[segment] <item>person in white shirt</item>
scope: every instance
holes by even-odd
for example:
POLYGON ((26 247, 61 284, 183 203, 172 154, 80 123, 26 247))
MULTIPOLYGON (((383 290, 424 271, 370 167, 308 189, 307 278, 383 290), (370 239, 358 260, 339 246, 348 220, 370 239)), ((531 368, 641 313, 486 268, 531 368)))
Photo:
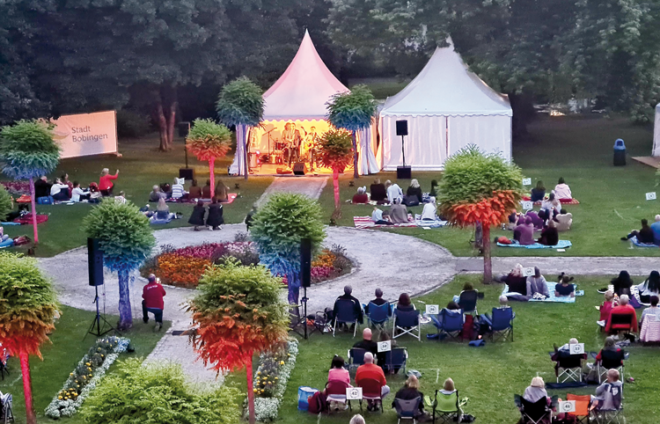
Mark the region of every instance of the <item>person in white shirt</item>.
POLYGON ((125 192, 124 191, 120 191, 119 195, 114 197, 115 202, 121 204, 126 204, 127 200, 125 196, 125 192))
POLYGON ((565 209, 561 209, 559 214, 554 218, 557 222, 557 231, 562 232, 570 230, 572 223, 572 214, 567 212, 565 209))
POLYGON ((385 184, 387 189, 387 194, 388 200, 390 204, 393 204, 395 199, 399 199, 401 202, 403 199, 403 193, 401 188, 395 183, 393 183, 389 180, 387 180, 385 184))
POLYGON ((372 215, 372 219, 376 224, 381 225, 393 225, 393 223, 384 219, 383 215, 383 211, 376 207, 375 206, 372 215))
POLYGON ((557 199, 561 200, 568 199, 566 200, 572 199, 572 195, 570 187, 566 184, 563 178, 563 177, 559 178, 559 179, 554 191, 557 199))
POLYGON ((80 184, 76 181, 73 182, 73 187, 71 200, 74 202, 79 202, 83 200, 89 200, 89 190, 84 190, 80 188, 80 184))
POLYGON ((438 220, 437 214, 436 213, 437 207, 434 198, 431 198, 431 202, 427 203, 425 203, 422 211, 421 218, 423 220, 429 220, 434 221, 438 220))
POLYGON ((171 190, 171 197, 175 199, 183 198, 186 193, 184 189, 183 182, 184 184, 185 179, 181 178, 174 178, 174 185, 172 185, 171 190))
POLYGON ((64 201, 69 199, 69 188, 67 184, 63 184, 59 177, 51 187, 50 195, 56 200, 64 201))

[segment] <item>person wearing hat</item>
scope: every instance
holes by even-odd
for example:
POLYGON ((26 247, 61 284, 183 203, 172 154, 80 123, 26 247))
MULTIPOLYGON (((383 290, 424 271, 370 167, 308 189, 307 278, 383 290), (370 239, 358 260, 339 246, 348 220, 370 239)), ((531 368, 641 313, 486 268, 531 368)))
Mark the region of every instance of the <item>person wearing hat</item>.
POLYGON ((162 327, 162 322, 164 306, 164 302, 163 298, 166 294, 164 289, 154 274, 150 274, 148 278, 148 282, 143 289, 143 299, 142 303, 143 315, 143 320, 145 324, 149 321, 148 313, 153 313, 156 322, 155 331, 159 331, 162 327))
MULTIPOLYGON (((358 319, 359 324, 363 323, 363 313, 361 305, 358 299, 352 296, 352 287, 348 285, 344 287, 344 294, 337 298, 334 304, 332 318, 333 316, 333 320, 337 315, 339 307, 340 301, 348 301, 352 302, 353 306, 353 310, 358 319)), ((355 324, 351 325, 351 331, 354 325, 355 324)))

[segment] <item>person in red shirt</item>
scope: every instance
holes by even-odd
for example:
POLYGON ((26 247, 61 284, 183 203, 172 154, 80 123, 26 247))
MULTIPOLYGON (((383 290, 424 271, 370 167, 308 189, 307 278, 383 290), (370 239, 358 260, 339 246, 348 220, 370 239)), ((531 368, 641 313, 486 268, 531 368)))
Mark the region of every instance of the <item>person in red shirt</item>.
POLYGON ((366 188, 364 187, 360 187, 357 189, 357 193, 353 196, 352 201, 353 204, 365 204, 369 202, 369 198, 367 194, 366 193, 366 188))
POLYGON ((614 293, 608 290, 604 295, 605 299, 599 309, 600 313, 600 320, 606 324, 609 319, 611 312, 615 305, 614 298, 614 293))
POLYGON ((143 320, 146 325, 149 319, 148 314, 149 312, 153 313, 156 322, 155 331, 162 329, 162 320, 164 305, 163 298, 166 294, 165 290, 156 278, 154 274, 150 274, 148 280, 148 284, 143 287, 143 299, 142 303, 143 315, 143 320))
POLYGON ((607 323, 605 330, 609 333, 610 331, 615 332, 617 331, 616 325, 612 326, 612 317, 615 315, 631 315, 632 317, 631 323, 632 325, 631 331, 634 333, 638 332, 638 323, 635 309, 629 304, 629 296, 624 294, 620 296, 619 305, 613 308, 610 314, 610 318, 607 323))
MULTIPOLYGON (((381 367, 374 364, 374 356, 370 351, 364 354, 364 364, 358 367, 355 377, 356 386, 360 387, 360 382, 365 379, 372 379, 380 382, 381 386, 381 398, 383 398, 390 393, 390 389, 387 383, 384 373, 381 367)), ((373 409, 373 406, 369 400, 368 409, 369 410, 373 409)))
POLYGON ((103 196, 109 196, 112 194, 113 184, 111 180, 117 179, 118 177, 119 170, 117 170, 115 175, 109 175, 109 168, 104 168, 101 174, 99 184, 99 189, 103 196))

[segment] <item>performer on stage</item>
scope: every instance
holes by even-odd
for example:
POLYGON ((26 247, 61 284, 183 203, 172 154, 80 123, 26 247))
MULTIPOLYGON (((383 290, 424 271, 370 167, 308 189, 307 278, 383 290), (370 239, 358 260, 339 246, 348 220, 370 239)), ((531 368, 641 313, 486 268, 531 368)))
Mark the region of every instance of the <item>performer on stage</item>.
POLYGON ((311 170, 314 170, 315 159, 315 151, 316 143, 318 138, 318 134, 315 126, 312 126, 306 136, 303 142, 301 155, 309 161, 311 170))

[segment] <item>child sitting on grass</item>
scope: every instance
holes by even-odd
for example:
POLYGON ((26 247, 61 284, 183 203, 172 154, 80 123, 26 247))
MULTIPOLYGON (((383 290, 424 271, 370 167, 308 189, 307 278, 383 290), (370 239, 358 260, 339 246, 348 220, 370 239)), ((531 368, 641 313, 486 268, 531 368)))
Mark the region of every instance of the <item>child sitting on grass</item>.
POLYGON ((575 297, 575 288, 573 284, 571 284, 574 278, 572 277, 565 276, 565 273, 561 273, 559 277, 559 281, 555 287, 555 296, 559 297, 560 296, 566 296, 575 297))

